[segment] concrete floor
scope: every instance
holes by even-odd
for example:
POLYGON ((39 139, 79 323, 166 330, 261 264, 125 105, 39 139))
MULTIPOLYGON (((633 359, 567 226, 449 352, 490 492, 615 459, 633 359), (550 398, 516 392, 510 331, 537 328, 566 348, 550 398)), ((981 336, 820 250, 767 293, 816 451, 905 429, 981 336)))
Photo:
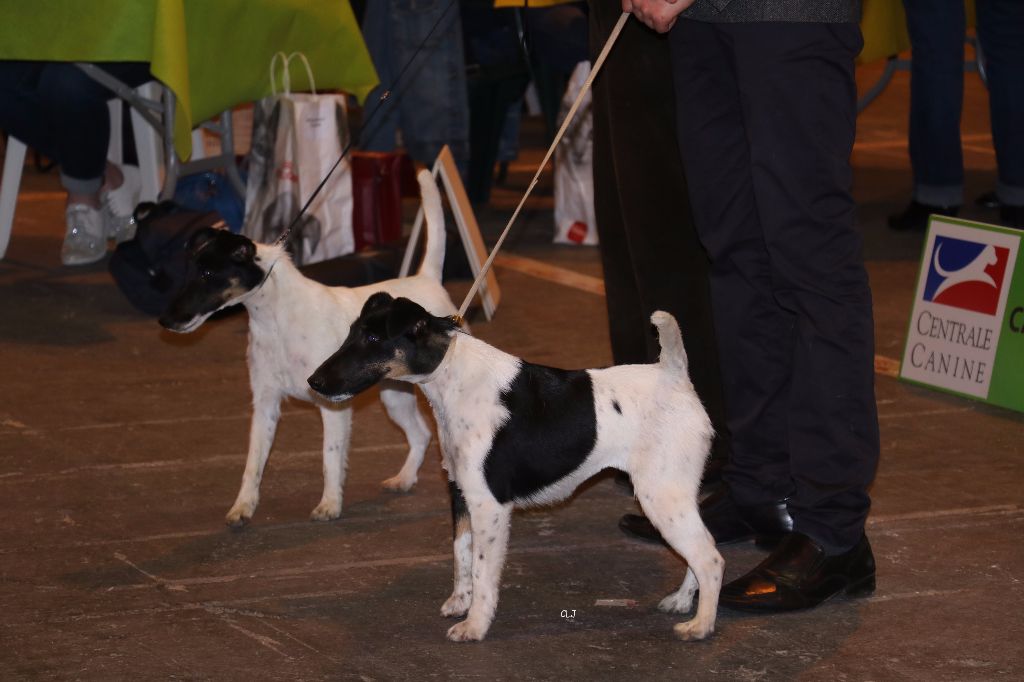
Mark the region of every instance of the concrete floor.
MULTIPOLYGON (((902 384, 881 360, 877 383, 883 447, 868 530, 878 562, 878 591, 868 599, 832 602, 814 611, 771 617, 749 617, 721 611, 715 637, 692 645, 674 640, 670 626, 679 620, 653 608, 682 578, 682 563, 665 549, 629 541, 616 528, 617 517, 635 506, 608 478, 598 480, 562 507, 516 515, 497 619, 484 644, 448 644, 438 609, 451 586, 450 519, 436 448, 432 449, 413 494, 383 494, 378 483, 399 469, 405 446, 373 395, 358 400, 343 519, 326 524, 306 521, 321 490, 319 417, 307 405, 287 404, 253 524, 238 534, 221 523, 237 489, 246 449, 250 399, 245 365, 246 321, 244 314, 209 323, 190 337, 171 336, 132 309, 114 287, 104 266, 61 268, 62 202, 55 178, 26 171, 11 245, 0 272, 0 679, 406 679, 991 680, 1024 679, 1022 551, 1024 456, 1021 415, 902 384), (635 606, 596 606, 597 599, 635 600, 635 606)), ((862 117, 855 157, 857 194, 876 304, 878 355, 900 358, 922 236, 890 234, 883 216, 903 207, 911 187, 906 158, 906 75, 902 75, 862 117)), ((610 362, 603 298, 502 266, 497 272, 505 296, 494 322, 474 324, 476 335, 534 361, 571 368, 610 362)), ((594 249, 550 246, 550 189, 540 189, 509 243, 508 252, 596 278, 601 271, 594 249)), ((969 198, 991 187, 995 171, 982 88, 970 77, 964 123, 969 198)), ((480 218, 489 236, 505 221, 541 152, 531 147, 480 218)), ((744 546, 724 548, 728 579, 756 564, 762 553, 744 546)), ((459 281, 451 286, 457 303, 469 285, 459 281)), ((968 216, 990 217, 970 207, 968 216)))

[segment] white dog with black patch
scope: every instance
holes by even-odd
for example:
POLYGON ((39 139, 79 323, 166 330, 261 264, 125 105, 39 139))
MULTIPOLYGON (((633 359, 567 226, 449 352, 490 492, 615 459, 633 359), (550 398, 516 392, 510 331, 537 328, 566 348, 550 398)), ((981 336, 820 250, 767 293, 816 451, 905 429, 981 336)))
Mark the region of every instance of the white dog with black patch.
POLYGON ((703 639, 713 632, 724 564, 697 510, 698 487, 713 435, 710 420, 688 377, 686 355, 677 323, 667 312, 653 313, 663 351, 657 364, 618 366, 604 369, 562 370, 531 364, 460 332, 455 318, 434 316, 414 302, 382 293, 368 299, 343 345, 308 380, 311 387, 332 400, 345 400, 386 378, 419 384, 434 410, 445 468, 449 476, 455 524, 455 588, 441 610, 444 616, 467 616, 447 632, 452 641, 483 640, 494 618, 513 507, 546 504, 565 499, 585 480, 609 466, 629 473, 642 508, 665 539, 689 564, 681 587, 659 603, 662 611, 689 612, 697 586, 701 589, 695 617, 674 627, 677 634, 685 640, 703 639))
MULTIPOLYGON (((427 234, 423 261, 416 275, 358 287, 327 287, 303 276, 282 246, 258 244, 243 236, 208 227, 196 233, 188 243, 192 274, 159 322, 169 330, 185 333, 195 330, 213 313, 231 304, 244 304, 249 314, 248 364, 254 405, 247 460, 239 493, 225 520, 230 526, 242 526, 250 520, 259 500, 259 486, 275 434, 282 399, 289 397, 319 403, 324 432, 323 451, 324 488, 321 500, 310 516, 314 520, 330 520, 340 517, 351 427, 352 407, 328 404, 310 391, 306 379, 322 359, 332 353, 345 338, 363 303, 374 293, 384 291, 414 299, 438 315, 453 314, 456 309, 441 282, 445 248, 444 213, 436 183, 429 172, 421 171, 418 177, 423 201, 427 234)), ((381 484, 389 491, 407 491, 417 482, 417 474, 432 434, 419 410, 412 386, 387 381, 379 393, 390 418, 402 429, 409 444, 409 453, 399 473, 381 484)))

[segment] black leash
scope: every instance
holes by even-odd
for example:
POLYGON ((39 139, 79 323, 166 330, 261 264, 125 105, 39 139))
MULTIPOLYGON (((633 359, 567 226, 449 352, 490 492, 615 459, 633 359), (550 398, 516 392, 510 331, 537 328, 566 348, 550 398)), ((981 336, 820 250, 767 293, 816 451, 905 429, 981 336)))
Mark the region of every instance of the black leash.
POLYGON ((273 244, 278 245, 284 244, 290 236, 293 230, 327 182, 333 173, 348 154, 351 149, 361 138, 364 131, 368 128, 369 124, 384 107, 385 102, 392 96, 392 89, 396 89, 407 71, 415 61, 435 31, 448 14, 451 8, 456 4, 456 0, 449 0, 448 4, 409 60, 402 68, 390 88, 386 89, 380 96, 375 107, 363 122, 358 136, 352 139, 346 144, 338 158, 314 190, 309 198, 289 225, 273 244))

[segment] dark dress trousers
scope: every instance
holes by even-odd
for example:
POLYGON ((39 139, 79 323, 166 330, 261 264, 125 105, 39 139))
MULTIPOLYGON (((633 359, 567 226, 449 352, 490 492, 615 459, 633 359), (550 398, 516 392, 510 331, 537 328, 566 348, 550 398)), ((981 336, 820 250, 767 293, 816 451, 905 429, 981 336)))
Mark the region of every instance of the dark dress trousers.
MULTIPOLYGON (((648 317, 659 308, 673 314, 680 325, 689 361, 691 378, 717 432, 705 477, 705 482, 716 479, 729 449, 709 290, 707 256, 696 235, 675 134, 675 105, 672 93, 671 64, 667 37, 655 33, 633 19, 629 20, 593 85, 595 211, 605 283, 613 357, 616 364, 656 362, 659 348, 648 317)), ((622 12, 617 0, 590 1, 590 38, 592 55, 596 57, 622 12)))
POLYGON ((733 454, 723 474, 737 504, 756 505, 787 498, 795 530, 810 536, 832 554, 847 550, 860 541, 870 504, 868 493, 880 451, 874 388, 872 302, 855 215, 849 158, 855 133, 854 59, 862 44, 858 25, 852 21, 854 2, 771 2, 704 0, 690 14, 708 21, 681 18, 670 33, 679 139, 697 230, 711 260, 711 292, 733 454), (764 20, 767 6, 784 20, 764 20), (716 5, 731 15, 716 22, 716 5), (745 7, 755 19, 743 21, 745 7), (821 18, 830 9, 833 19, 821 18))

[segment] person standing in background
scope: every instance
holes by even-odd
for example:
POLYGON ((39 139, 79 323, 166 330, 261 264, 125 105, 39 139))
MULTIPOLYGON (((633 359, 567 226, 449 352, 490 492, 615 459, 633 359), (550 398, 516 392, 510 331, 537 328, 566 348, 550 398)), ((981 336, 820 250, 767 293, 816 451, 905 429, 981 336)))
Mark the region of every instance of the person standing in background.
MULTIPOLYGON (((896 230, 925 230, 930 214, 957 215, 963 200, 964 172, 960 133, 960 124, 964 91, 964 49, 966 20, 964 0, 904 0, 908 30, 912 45, 909 150, 914 179, 912 200, 904 212, 889 217, 889 226, 896 230)), ((982 51, 989 92, 991 127, 998 168, 998 179, 995 191, 978 198, 979 205, 1000 208, 1000 223, 1009 227, 1024 229, 1024 3, 1019 0, 977 0, 977 38, 982 51)))
POLYGON ((431 168, 442 147, 447 144, 462 176, 466 177, 469 160, 469 109, 467 95, 466 67, 458 2, 412 3, 400 0, 375 0, 367 2, 361 26, 365 41, 381 83, 365 100, 374 103, 366 112, 369 117, 378 105, 384 108, 361 134, 360 145, 363 150, 386 152, 395 150, 400 130, 402 144, 412 159, 431 168), (387 101, 377 103, 385 87, 394 88, 400 75, 402 80, 387 101), (408 72, 399 74, 404 67, 408 72))

